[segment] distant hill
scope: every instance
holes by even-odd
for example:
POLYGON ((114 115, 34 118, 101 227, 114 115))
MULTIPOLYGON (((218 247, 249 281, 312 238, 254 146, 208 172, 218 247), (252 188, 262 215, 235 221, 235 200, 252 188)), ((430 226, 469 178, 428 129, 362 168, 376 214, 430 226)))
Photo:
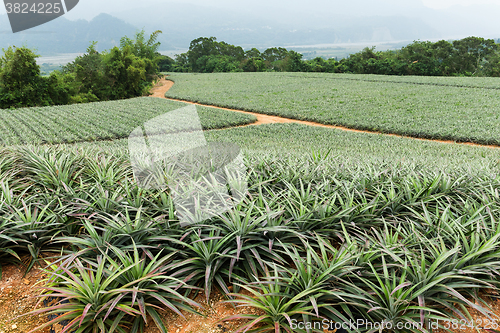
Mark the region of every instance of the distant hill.
MULTIPOLYGON (((219 40, 246 48, 256 47, 262 49, 279 46, 291 48, 304 45, 357 43, 358 45, 371 46, 381 42, 405 44, 418 40, 458 39, 473 35, 488 38, 498 38, 500 34, 500 20, 496 19, 500 6, 475 5, 471 6, 457 6, 442 10, 435 10, 424 6, 421 0, 382 0, 374 2, 355 0, 340 2, 324 2, 319 6, 307 5, 301 0, 288 0, 286 4, 265 0, 255 0, 246 5, 230 0, 219 0, 208 3, 201 0, 190 0, 191 3, 174 0, 159 1, 147 0, 137 3, 132 0, 124 0, 129 6, 136 4, 133 9, 121 10, 122 6, 103 5, 101 9, 110 14, 100 14, 89 21, 80 19, 72 21, 65 18, 79 13, 74 10, 66 16, 21 33, 12 34, 7 15, 0 15, 0 48, 12 45, 24 45, 37 49, 40 54, 47 56, 59 53, 84 53, 91 41, 98 41, 98 50, 108 49, 119 44, 120 38, 126 35, 132 37, 139 29, 145 29, 148 34, 156 30, 162 30, 159 40, 162 44, 159 51, 184 52, 194 38, 214 36, 219 40)), ((89 0, 79 8, 97 11, 99 0, 89 0)))
POLYGON ((67 20, 64 16, 50 22, 32 29, 14 34, 11 31, 7 15, 0 15, 0 47, 3 48, 14 45, 18 46, 25 45, 31 48, 35 48, 41 55, 50 55, 60 53, 80 53, 85 52, 91 41, 98 41, 98 50, 104 50, 119 45, 120 38, 124 36, 132 37, 139 29, 133 25, 122 20, 107 14, 100 14, 90 21, 82 20, 73 21, 67 20))
POLYGON ((319 10, 313 13, 288 12, 289 8, 268 8, 264 11, 244 11, 227 8, 220 8, 186 3, 170 2, 163 2, 154 5, 128 10, 112 12, 113 15, 136 26, 143 27, 148 30, 157 29, 163 30, 163 34, 160 38, 162 44, 166 42, 178 48, 187 48, 191 40, 201 36, 214 36, 231 44, 240 45, 244 47, 262 47, 304 45, 315 44, 382 41, 411 40, 423 38, 440 38, 440 33, 419 18, 398 16, 391 13, 360 17, 350 17, 333 10, 333 14, 323 13, 319 10))
POLYGON ((246 4, 232 0, 220 0, 207 2, 202 0, 190 0, 189 3, 176 0, 168 0, 151 4, 152 0, 143 2, 140 8, 111 11, 112 15, 141 28, 163 30, 161 40, 179 48, 187 48, 192 39, 202 36, 214 36, 231 44, 247 47, 261 47, 343 43, 364 43, 387 42, 447 39, 459 39, 469 36, 479 36, 487 38, 497 38, 500 34, 500 21, 497 17, 500 12, 500 6, 491 4, 487 5, 476 4, 467 6, 456 6, 440 10, 425 7, 421 0, 393 0, 367 1, 363 0, 337 1, 313 1, 307 4, 302 0, 287 0, 286 5, 282 2, 265 0, 254 0, 246 4))

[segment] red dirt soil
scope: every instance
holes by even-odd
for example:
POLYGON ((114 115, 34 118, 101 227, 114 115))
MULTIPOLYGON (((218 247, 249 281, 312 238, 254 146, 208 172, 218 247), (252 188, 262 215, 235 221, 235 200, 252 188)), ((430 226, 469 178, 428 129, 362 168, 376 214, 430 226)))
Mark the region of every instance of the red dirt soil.
MULTIPOLYGON (((46 276, 39 267, 35 267, 24 277, 25 268, 12 265, 3 266, 3 275, 0 281, 0 333, 25 333, 43 324, 47 320, 47 316, 17 317, 34 310, 38 299, 40 285, 35 285, 46 276)), ((234 307, 226 302, 224 296, 215 290, 211 295, 210 300, 206 304, 204 292, 200 292, 195 298, 198 303, 203 305, 204 309, 196 309, 206 316, 184 313, 185 318, 167 310, 162 316, 169 333, 232 333, 243 321, 222 322, 222 319, 228 316, 242 313, 249 314, 261 314, 256 309, 245 307, 234 307)), ((458 324, 457 329, 450 329, 454 333, 464 333, 487 332, 486 328, 500 329, 500 301, 490 300, 488 304, 499 318, 490 321, 474 310, 470 310, 474 323, 478 325, 478 330, 472 329, 462 322, 458 324)), ((161 333, 151 321, 144 333, 161 333)), ((55 324, 54 331, 60 333, 64 327, 55 324)), ((49 333, 49 328, 36 332, 43 333, 49 333)), ((437 330, 436 333, 445 333, 445 330, 437 330)))
MULTIPOLYGON (((38 282, 44 278, 44 274, 38 267, 34 267, 24 278, 25 268, 12 265, 2 266, 3 272, 0 282, 0 333, 9 333, 20 332, 25 333, 47 322, 47 316, 27 316, 18 318, 18 316, 32 311, 40 298, 36 297, 40 294, 38 282)), ((38 331, 41 333, 49 333, 49 328, 38 331)))
MULTIPOLYGON (((39 300, 40 290, 43 286, 39 282, 47 276, 37 265, 24 277, 25 268, 12 265, 3 266, 3 274, 0 283, 0 333, 26 333, 47 322, 47 315, 28 316, 18 317, 24 314, 33 311, 39 300)), ((208 304, 203 291, 194 298, 204 309, 196 309, 205 316, 188 313, 184 313, 184 318, 170 311, 166 311, 162 315, 169 333, 227 333, 234 332, 236 327, 242 324, 242 321, 223 322, 222 319, 228 316, 238 314, 257 314, 256 309, 245 307, 234 307, 228 303, 221 293, 213 291, 208 304)), ((144 333, 160 333, 160 330, 156 328, 151 318, 144 333)), ((57 333, 61 332, 64 327, 60 325, 54 325, 53 329, 57 333)), ((50 333, 50 327, 36 332, 41 333, 50 333)))

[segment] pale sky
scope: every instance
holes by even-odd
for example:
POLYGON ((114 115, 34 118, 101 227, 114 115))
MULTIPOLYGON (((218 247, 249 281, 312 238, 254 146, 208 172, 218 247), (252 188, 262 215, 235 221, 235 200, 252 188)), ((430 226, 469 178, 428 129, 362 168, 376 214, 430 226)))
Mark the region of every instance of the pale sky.
POLYGON ((444 9, 454 5, 465 5, 465 6, 469 5, 482 4, 493 4, 500 5, 500 0, 422 0, 425 6, 430 8, 437 9, 444 9))
MULTIPOLYGON (((439 34, 439 38, 457 39, 472 35, 480 35, 486 38, 500 38, 500 0, 348 0, 311 0, 307 3, 302 0, 252 0, 252 6, 248 6, 248 0, 85 0, 79 0, 79 4, 64 17, 70 20, 84 19, 90 20, 101 13, 107 13, 131 23, 138 28, 142 28, 150 23, 147 18, 150 12, 154 12, 157 16, 164 16, 161 22, 169 20, 173 14, 186 22, 190 20, 189 9, 192 5, 194 14, 203 12, 203 8, 210 7, 210 13, 224 13, 224 15, 247 16, 251 19, 280 24, 303 24, 302 28, 312 27, 319 22, 329 24, 331 28, 336 24, 340 26, 343 18, 346 22, 354 18, 377 17, 407 17, 413 19, 421 20, 425 25, 439 34), (177 13, 169 13, 170 3, 172 7, 181 11, 177 13), (328 21, 327 17, 336 19, 328 21)), ((196 17, 197 22, 201 20, 207 24, 211 22, 211 16, 196 17)), ((5 7, 0 4, 0 14, 6 13, 5 7)), ((155 30, 156 26, 148 26, 149 29, 155 30)))
MULTIPOLYGON (((109 14, 130 24, 137 29, 168 31, 173 26, 168 23, 172 22, 185 34, 179 33, 169 39, 171 46, 186 47, 193 38, 207 34, 214 35, 218 38, 225 38, 227 42, 240 45, 230 41, 244 39, 250 44, 259 42, 258 36, 246 35, 238 30, 252 31, 253 27, 275 29, 294 29, 306 34, 313 29, 319 29, 325 34, 326 29, 339 30, 339 44, 344 36, 350 42, 348 31, 364 31, 364 41, 396 41, 442 39, 460 39, 469 36, 477 36, 496 39, 500 37, 500 0, 309 0, 251 0, 251 7, 248 0, 79 0, 78 5, 65 15, 65 19, 74 20, 83 19, 90 20, 102 13, 109 14), (227 24, 231 26, 235 32, 228 32, 227 24)), ((331 35, 324 35, 322 38, 333 43, 331 35)), ((6 13, 5 7, 0 4, 0 14, 6 13)), ((7 18, 3 15, 2 22, 7 23, 7 18)), ((355 32, 353 38, 361 38, 355 32)), ((275 39, 269 35, 266 40, 275 39)), ((296 43, 289 40, 285 43, 296 43)))
MULTIPOLYGON (((102 0, 81 0, 77 6, 67 18, 72 19, 83 18, 90 19, 101 11, 104 12, 115 12, 120 9, 125 10, 131 8, 135 8, 157 2, 165 2, 158 0, 107 0, 106 2, 102 2, 102 0)), ((445 9, 455 5, 465 5, 463 6, 482 4, 491 4, 500 5, 500 0, 419 0, 427 7, 437 9, 445 9)), ((170 0, 176 2, 185 2, 198 4, 208 6, 214 5, 217 6, 224 6, 230 4, 233 6, 238 7, 238 1, 214 0, 189 0, 185 1, 181 0, 170 0)), ((271 0, 266 2, 275 5, 285 4, 289 1, 281 0, 271 0)), ((6 12, 5 7, 0 4, 0 14, 5 14, 6 12)), ((409 0, 397 0, 398 3, 403 4, 409 0)), ((316 0, 315 2, 321 3, 323 0, 316 0)), ((368 2, 372 2, 374 0, 367 0, 368 2)), ((243 1, 239 3, 246 4, 243 1)), ((331 5, 332 2, 328 1, 331 5)), ((410 2, 416 2, 414 0, 410 2)), ((333 4, 335 7, 335 2, 333 4)))

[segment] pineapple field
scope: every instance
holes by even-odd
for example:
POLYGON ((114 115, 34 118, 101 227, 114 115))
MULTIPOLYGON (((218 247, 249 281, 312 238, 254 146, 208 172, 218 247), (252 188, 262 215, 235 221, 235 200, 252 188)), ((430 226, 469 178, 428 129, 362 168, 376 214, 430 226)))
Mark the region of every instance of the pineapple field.
MULTIPOLYGON (((15 110, 5 109, 0 109, 0 144, 4 146, 24 144, 51 144, 85 142, 92 142, 127 138, 135 127, 139 126, 147 120, 182 107, 183 103, 143 97, 123 100, 61 106, 24 108, 15 110)), ((199 107, 198 112, 204 130, 223 128, 247 124, 255 121, 254 117, 213 108, 199 107)))
POLYGON ((243 152, 248 184, 246 196, 231 209, 199 223, 181 226, 170 190, 141 188, 134 178, 126 139, 133 129, 152 118, 186 105, 180 102, 151 98, 144 98, 66 106, 0 110, 0 263, 4 273, 0 282, 0 312, 11 299, 4 297, 2 284, 15 264, 40 287, 38 304, 0 316, 0 332, 140 332, 446 332, 500 331, 498 302, 500 283, 500 171, 498 80, 487 78, 430 78, 304 73, 174 74, 170 77, 176 83, 165 95, 194 102, 405 136, 353 132, 296 124, 241 126, 255 122, 255 116, 220 109, 197 107, 207 141, 237 144, 243 152), (416 140, 425 138, 493 145, 481 146, 416 140), (208 328, 189 326, 212 319, 208 328), (221 312, 218 304, 225 304, 229 310, 221 312), (183 316, 190 321, 177 326, 183 316), (40 277, 29 275, 41 269, 40 277))
POLYGON ((190 74, 174 73, 168 78, 177 83, 167 93, 167 97, 176 98, 224 107, 229 107, 295 119, 306 120, 327 124, 345 126, 350 128, 422 138, 450 140, 500 145, 500 102, 498 98, 500 83, 497 78, 466 78, 394 76, 347 74, 311 73, 248 73, 244 75, 233 73, 190 74))

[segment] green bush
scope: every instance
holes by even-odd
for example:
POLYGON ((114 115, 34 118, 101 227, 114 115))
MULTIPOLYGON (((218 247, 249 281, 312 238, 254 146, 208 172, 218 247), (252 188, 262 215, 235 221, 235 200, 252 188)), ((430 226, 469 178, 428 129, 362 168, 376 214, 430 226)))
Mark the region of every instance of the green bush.
MULTIPOLYGON (((142 96, 151 88, 154 77, 157 72, 161 55, 157 52, 159 45, 156 41, 159 31, 154 32, 146 42, 143 30, 132 39, 126 37, 122 38, 120 48, 116 47, 110 50, 99 53, 95 47, 95 42, 91 44, 84 55, 78 57, 72 62, 62 67, 61 71, 53 71, 49 77, 41 77, 40 67, 35 63, 38 55, 26 47, 10 47, 4 51, 4 55, 0 59, 0 108, 11 108, 35 106, 64 105, 68 104, 121 99, 142 96)), ((234 68, 239 69, 236 64, 234 68)))

